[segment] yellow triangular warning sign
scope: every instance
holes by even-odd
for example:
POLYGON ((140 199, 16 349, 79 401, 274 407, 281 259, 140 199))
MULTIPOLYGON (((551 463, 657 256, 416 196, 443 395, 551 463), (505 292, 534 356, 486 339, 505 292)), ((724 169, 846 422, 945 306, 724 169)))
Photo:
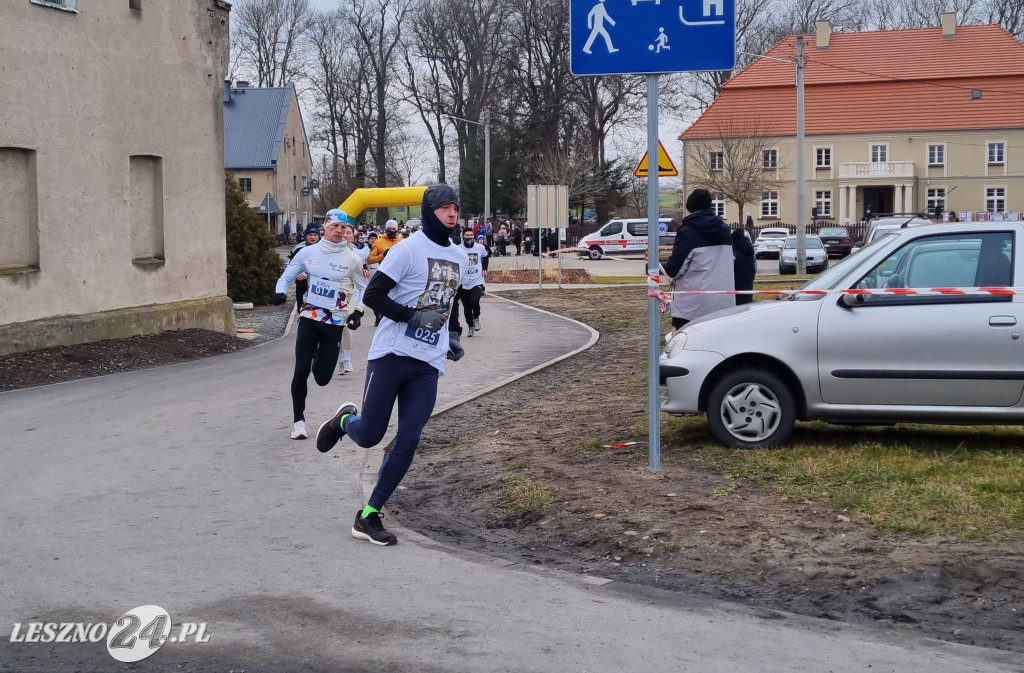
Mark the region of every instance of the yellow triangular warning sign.
MULTIPOLYGON (((658 141, 658 175, 667 177, 678 176, 678 171, 665 149, 660 140, 658 141)), ((643 157, 634 172, 634 176, 645 178, 648 176, 648 153, 646 151, 643 157)))

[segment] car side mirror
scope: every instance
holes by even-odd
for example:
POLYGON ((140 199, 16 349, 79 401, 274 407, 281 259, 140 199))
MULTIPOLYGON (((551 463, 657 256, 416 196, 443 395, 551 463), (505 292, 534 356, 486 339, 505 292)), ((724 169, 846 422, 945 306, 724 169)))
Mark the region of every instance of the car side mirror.
POLYGON ((867 296, 860 294, 851 294, 845 293, 840 295, 839 301, 839 305, 845 308, 852 309, 864 305, 867 296))

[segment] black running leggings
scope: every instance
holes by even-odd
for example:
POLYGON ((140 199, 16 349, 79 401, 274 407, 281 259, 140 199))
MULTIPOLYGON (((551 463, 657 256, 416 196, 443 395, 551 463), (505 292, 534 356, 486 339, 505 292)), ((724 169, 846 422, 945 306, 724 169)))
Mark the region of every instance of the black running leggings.
POLYGON ((304 420, 305 401, 307 394, 307 380, 311 370, 315 381, 319 386, 326 386, 330 381, 337 363, 340 350, 340 344, 343 326, 326 324, 307 318, 299 318, 295 350, 295 366, 291 383, 291 392, 293 407, 293 422, 304 420))

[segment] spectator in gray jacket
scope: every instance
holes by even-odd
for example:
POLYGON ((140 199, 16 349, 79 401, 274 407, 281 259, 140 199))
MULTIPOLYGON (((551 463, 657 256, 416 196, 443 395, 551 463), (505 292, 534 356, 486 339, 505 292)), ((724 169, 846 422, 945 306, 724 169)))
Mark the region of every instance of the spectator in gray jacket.
MULTIPOLYGON (((666 275, 672 278, 671 289, 673 293, 691 290, 734 290, 732 237, 728 226, 712 209, 712 196, 707 189, 696 189, 687 197, 686 208, 690 214, 685 217, 677 233, 671 255, 663 265, 666 275)), ((731 295, 673 294, 671 302, 672 325, 674 330, 703 315, 735 305, 735 298, 731 295)))

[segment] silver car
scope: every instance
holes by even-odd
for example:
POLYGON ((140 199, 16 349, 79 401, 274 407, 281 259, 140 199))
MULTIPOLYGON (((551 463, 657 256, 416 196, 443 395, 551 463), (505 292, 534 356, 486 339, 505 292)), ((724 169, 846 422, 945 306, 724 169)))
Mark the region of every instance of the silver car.
MULTIPOLYGON (((809 234, 805 236, 805 268, 808 273, 819 273, 827 269, 829 264, 827 252, 819 236, 809 234)), ((797 236, 790 236, 786 240, 779 256, 779 275, 795 274, 797 270, 797 236)))
POLYGON ((820 420, 849 423, 891 423, 1024 424, 1024 297, 998 287, 1012 287, 1024 240, 1024 223, 961 223, 913 227, 886 234, 801 287, 825 294, 800 293, 781 300, 756 302, 717 312, 687 324, 670 339, 660 360, 663 411, 678 415, 706 413, 712 434, 718 441, 733 447, 771 446, 787 441, 797 420, 820 420), (937 290, 923 294, 911 288, 937 290))

